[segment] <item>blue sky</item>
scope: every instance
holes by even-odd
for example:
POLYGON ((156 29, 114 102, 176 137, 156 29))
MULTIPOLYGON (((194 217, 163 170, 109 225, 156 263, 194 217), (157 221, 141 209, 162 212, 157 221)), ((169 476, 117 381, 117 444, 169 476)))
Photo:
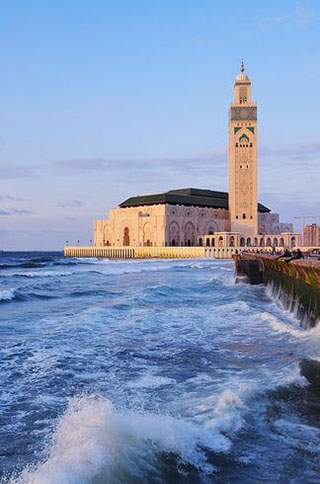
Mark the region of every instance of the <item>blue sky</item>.
POLYGON ((228 107, 233 95, 233 82, 242 58, 253 86, 253 97, 259 104, 259 200, 281 214, 283 221, 295 221, 294 216, 302 214, 314 216, 308 222, 320 222, 319 166, 320 158, 319 114, 320 44, 320 1, 247 1, 242 5, 235 1, 221 2, 210 0, 163 0, 159 2, 136 0, 67 0, 18 0, 2 3, 0 21, 0 154, 1 166, 0 189, 0 249, 17 250, 53 250, 62 248, 66 240, 87 245, 93 234, 93 219, 106 217, 107 211, 131 195, 163 191, 187 186, 228 190, 227 139, 228 107))

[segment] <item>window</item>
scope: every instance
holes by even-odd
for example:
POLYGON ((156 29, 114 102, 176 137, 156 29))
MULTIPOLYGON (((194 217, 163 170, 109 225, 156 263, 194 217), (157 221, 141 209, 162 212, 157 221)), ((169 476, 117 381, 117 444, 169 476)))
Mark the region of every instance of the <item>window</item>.
POLYGON ((236 219, 238 219, 238 216, 236 216, 236 219))
POLYGON ((243 213, 243 219, 246 219, 246 215, 247 214, 243 213))
POLYGON ((253 143, 251 141, 250 145, 251 149, 253 147, 253 143))
POLYGON ((236 147, 238 147, 238 143, 236 143, 236 147))

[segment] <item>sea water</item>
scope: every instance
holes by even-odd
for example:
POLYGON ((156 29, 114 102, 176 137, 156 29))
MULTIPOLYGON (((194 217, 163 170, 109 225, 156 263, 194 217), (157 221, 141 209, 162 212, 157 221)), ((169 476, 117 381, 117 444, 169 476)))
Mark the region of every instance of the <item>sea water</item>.
POLYGON ((303 330, 290 313, 286 312, 265 287, 234 283, 233 262, 226 260, 130 260, 64 259, 61 253, 1 253, 0 258, 0 482, 5 483, 49 484, 192 483, 314 483, 320 481, 320 397, 299 373, 299 362, 304 358, 320 358, 320 329, 303 330))

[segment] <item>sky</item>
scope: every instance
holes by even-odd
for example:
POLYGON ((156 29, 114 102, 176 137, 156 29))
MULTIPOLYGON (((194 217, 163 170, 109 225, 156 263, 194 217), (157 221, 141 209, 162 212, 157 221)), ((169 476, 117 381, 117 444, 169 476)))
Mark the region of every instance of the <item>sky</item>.
POLYGON ((320 167, 319 101, 320 57, 320 1, 271 0, 264 2, 248 0, 242 4, 237 1, 193 0, 67 0, 16 0, 1 3, 0 30, 0 250, 61 250, 66 243, 88 245, 93 237, 93 220, 107 217, 108 211, 130 196, 187 187, 228 190, 228 110, 233 94, 233 83, 243 58, 246 72, 252 81, 252 98, 258 102, 259 182, 259 200, 279 214, 284 222, 294 222, 296 230, 301 228, 301 220, 294 218, 305 214, 307 223, 320 222, 319 189, 320 167))

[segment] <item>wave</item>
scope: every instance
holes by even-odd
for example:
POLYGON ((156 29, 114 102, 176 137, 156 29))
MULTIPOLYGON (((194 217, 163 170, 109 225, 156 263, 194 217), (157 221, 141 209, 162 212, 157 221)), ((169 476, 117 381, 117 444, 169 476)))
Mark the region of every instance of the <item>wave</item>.
POLYGON ((229 431, 233 432, 240 427, 240 423, 236 424, 234 419, 227 416, 230 406, 237 409, 242 403, 232 394, 226 392, 218 403, 216 410, 216 422, 206 425, 172 417, 128 411, 116 410, 110 401, 102 397, 88 396, 71 399, 67 410, 61 419, 53 436, 53 440, 46 460, 33 469, 27 469, 18 477, 12 479, 10 484, 60 484, 97 482, 103 476, 103 482, 116 483, 128 482, 133 479, 143 482, 159 481, 159 474, 167 458, 175 456, 176 469, 193 466, 201 473, 212 473, 216 469, 208 459, 208 453, 224 453, 229 451, 232 442, 223 434, 229 431))
POLYGON ((0 291, 0 302, 4 301, 8 301, 14 299, 16 295, 14 289, 7 289, 0 291))

